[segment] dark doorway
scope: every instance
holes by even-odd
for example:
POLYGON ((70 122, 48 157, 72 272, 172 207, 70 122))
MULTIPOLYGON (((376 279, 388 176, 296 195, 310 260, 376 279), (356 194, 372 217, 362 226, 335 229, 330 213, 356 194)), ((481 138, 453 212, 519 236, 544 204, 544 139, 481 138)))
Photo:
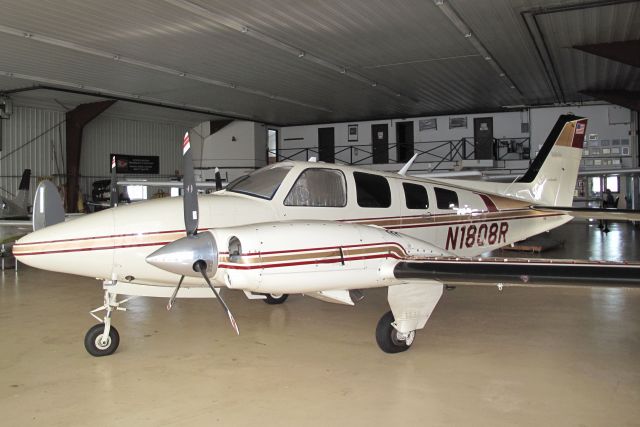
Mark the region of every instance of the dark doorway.
POLYGON ((474 145, 475 159, 493 159, 494 157, 493 153, 494 149, 493 122, 493 117, 474 118, 474 145))
POLYGON ((384 163, 389 163, 389 156, 388 151, 389 147, 388 140, 388 124, 376 124, 371 126, 372 140, 372 151, 373 163, 377 164, 384 163))
POLYGON ((409 121, 410 122, 400 122, 396 123, 396 146, 397 162, 408 162, 414 154, 414 135, 413 122, 409 121))
POLYGON ((326 128, 318 128, 318 145, 319 161, 330 163, 335 163, 335 146, 334 127, 330 127, 326 128))

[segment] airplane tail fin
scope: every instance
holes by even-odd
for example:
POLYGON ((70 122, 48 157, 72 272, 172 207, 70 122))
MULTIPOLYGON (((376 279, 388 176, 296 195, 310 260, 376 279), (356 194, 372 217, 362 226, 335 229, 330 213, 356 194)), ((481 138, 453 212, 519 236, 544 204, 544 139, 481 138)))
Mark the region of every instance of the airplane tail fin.
POLYGON ((520 197, 530 199, 538 204, 554 206, 571 206, 582 153, 587 123, 587 119, 571 115, 561 115, 525 175, 517 181, 514 188, 520 197))
POLYGON ((29 200, 29 194, 31 173, 31 169, 24 169, 22 176, 14 202, 21 208, 27 211, 29 200))

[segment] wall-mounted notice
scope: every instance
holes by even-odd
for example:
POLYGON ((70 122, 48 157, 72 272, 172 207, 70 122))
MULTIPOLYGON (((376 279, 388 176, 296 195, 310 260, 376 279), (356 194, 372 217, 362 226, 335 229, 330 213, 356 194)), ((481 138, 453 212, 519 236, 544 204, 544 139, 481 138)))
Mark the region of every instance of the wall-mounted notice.
POLYGON ((432 130, 437 130, 437 119, 435 118, 431 118, 429 119, 425 119, 419 120, 419 131, 432 130))
POLYGON ((121 174, 159 174, 159 156, 141 156, 117 154, 110 154, 110 160, 115 156, 116 158, 116 173, 121 174))

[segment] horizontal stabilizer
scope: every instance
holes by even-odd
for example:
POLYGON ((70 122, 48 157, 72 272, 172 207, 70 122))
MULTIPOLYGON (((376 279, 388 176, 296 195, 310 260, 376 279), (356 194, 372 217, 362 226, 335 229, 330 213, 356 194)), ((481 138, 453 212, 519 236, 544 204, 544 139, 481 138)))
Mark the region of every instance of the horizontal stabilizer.
POLYGON ((640 221, 640 211, 636 210, 607 208, 586 208, 564 207, 532 206, 534 209, 548 212, 561 213, 573 216, 574 218, 591 219, 614 220, 625 220, 640 221))

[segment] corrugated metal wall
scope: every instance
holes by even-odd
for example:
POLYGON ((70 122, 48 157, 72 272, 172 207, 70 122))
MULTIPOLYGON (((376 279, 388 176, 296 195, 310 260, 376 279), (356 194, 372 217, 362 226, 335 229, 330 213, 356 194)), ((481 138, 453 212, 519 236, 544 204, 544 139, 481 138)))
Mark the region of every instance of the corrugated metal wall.
POLYGON ((14 106, 12 114, 9 119, 2 120, 2 135, 0 157, 0 195, 8 196, 7 191, 13 194, 16 193, 23 170, 29 167, 32 171, 31 194, 34 194, 36 178, 41 176, 56 177, 55 183, 61 183, 57 174, 64 174, 65 140, 65 116, 64 112, 40 108, 20 106, 14 106))
MULTIPOLYGON (((88 124, 84 130, 80 172, 82 176, 80 181, 81 189, 84 194, 91 195, 91 183, 96 180, 109 178, 110 168, 110 154, 151 155, 160 157, 160 176, 173 176, 176 169, 182 171, 182 159, 180 148, 182 137, 187 128, 177 124, 162 123, 105 116, 100 116, 88 124)), ((143 175, 132 175, 132 177, 143 178, 143 175)), ((118 178, 124 179, 125 175, 118 178)), ((152 177, 158 178, 158 174, 152 177)))
MULTIPOLYGON (((0 160, 0 195, 10 197, 16 193, 20 178, 25 167, 32 169, 31 196, 33 196, 38 177, 52 177, 57 185, 64 184, 66 135, 64 111, 30 106, 14 106, 10 119, 2 121, 0 160)), ((80 182, 81 191, 87 195, 91 195, 91 183, 96 180, 109 178, 111 153, 135 155, 155 155, 160 157, 160 175, 154 175, 155 178, 174 175, 175 170, 182 170, 182 160, 180 146, 186 127, 178 124, 129 119, 103 115, 90 122, 84 129, 80 172, 82 176, 80 182)), ((143 175, 131 175, 131 177, 143 178, 143 175)), ((121 175, 119 179, 127 178, 121 175)))

